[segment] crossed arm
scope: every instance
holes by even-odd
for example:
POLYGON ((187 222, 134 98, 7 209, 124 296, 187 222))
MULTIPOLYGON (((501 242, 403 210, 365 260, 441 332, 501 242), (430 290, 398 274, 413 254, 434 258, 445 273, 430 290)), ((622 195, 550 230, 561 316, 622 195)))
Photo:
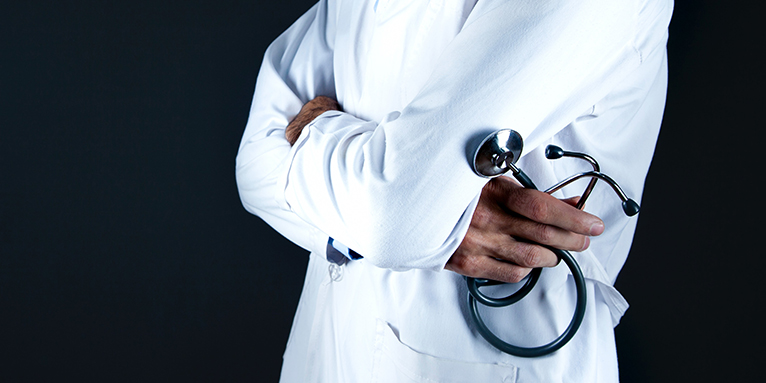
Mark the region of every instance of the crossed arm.
POLYGON ((471 141, 496 126, 513 126, 531 147, 538 146, 604 96, 641 62, 633 37, 635 7, 602 0, 567 2, 563 8, 533 18, 513 4, 499 3, 461 31, 417 95, 409 104, 386 115, 365 119, 338 112, 322 114, 327 110, 338 109, 334 68, 335 2, 321 1, 269 47, 258 78, 252 109, 237 159, 237 181, 243 205, 296 244, 312 251, 323 251, 329 235, 363 254, 368 262, 380 267, 396 269, 449 269, 465 275, 513 282, 523 277, 531 267, 555 265, 558 260, 550 251, 532 242, 570 250, 580 250, 588 246, 588 236, 603 232, 601 219, 576 210, 568 200, 562 201, 540 192, 524 189, 503 176, 488 182, 473 173, 464 153, 471 141), (287 116, 298 115, 290 124, 287 116))
MULTIPOLYGON (((473 214, 468 231, 460 245, 447 262, 444 268, 466 276, 515 283, 523 279, 533 268, 555 266, 559 259, 541 244, 572 251, 582 251, 590 245, 589 236, 599 236, 604 230, 604 224, 599 218, 574 208, 578 198, 560 200, 538 190, 525 189, 508 177, 497 177, 488 182, 483 189, 476 209, 473 214)), ((285 131, 285 136, 291 146, 295 143, 306 125, 326 111, 342 109, 333 98, 318 96, 304 105, 297 116, 290 122, 285 131)))

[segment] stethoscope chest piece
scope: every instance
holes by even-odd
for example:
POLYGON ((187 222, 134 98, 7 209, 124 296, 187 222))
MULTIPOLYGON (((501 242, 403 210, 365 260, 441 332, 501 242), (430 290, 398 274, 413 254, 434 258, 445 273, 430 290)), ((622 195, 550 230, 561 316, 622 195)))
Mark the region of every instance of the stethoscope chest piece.
POLYGON ((476 174, 481 176, 490 178, 504 174, 509 170, 508 163, 513 164, 518 160, 521 155, 523 148, 523 141, 520 135, 515 131, 508 129, 504 129, 495 132, 487 136, 481 143, 475 153, 473 160, 473 168, 476 174))

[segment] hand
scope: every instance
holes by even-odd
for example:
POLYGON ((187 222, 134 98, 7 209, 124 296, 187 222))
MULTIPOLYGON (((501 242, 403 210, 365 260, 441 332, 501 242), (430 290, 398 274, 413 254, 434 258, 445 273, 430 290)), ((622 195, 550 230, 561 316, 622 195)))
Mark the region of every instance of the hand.
POLYGON ((324 112, 330 110, 342 110, 342 109, 338 102, 331 98, 323 96, 318 96, 304 105, 297 116, 289 123, 285 131, 285 136, 291 146, 296 142, 304 127, 324 112))
POLYGON ((600 235, 604 230, 604 223, 597 217, 574 208, 579 197, 561 200, 539 191, 522 187, 508 177, 496 177, 485 185, 465 238, 444 268, 466 276, 515 283, 521 281, 533 268, 555 266, 559 261, 555 254, 540 244, 547 245, 564 250, 581 251, 590 245, 589 236, 600 235))

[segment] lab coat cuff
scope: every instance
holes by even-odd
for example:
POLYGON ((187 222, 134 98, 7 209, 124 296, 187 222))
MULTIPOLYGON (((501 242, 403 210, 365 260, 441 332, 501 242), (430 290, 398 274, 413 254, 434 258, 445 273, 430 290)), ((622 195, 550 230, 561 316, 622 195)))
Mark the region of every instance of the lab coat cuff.
MULTIPOLYGON (((280 175, 278 179, 278 185, 275 196, 278 206, 286 210, 294 211, 288 201, 287 195, 290 173, 292 167, 297 153, 304 145, 310 134, 311 127, 317 124, 321 124, 324 119, 344 114, 342 111, 330 110, 321 114, 303 128, 298 138, 291 148, 285 161, 281 164, 280 175)), ((325 253, 323 250, 318 253, 325 253)), ((323 242, 326 242, 326 237, 323 242)))
POLYGON ((468 206, 459 220, 456 224, 454 229, 445 243, 452 245, 446 247, 444 252, 438 257, 438 264, 431 270, 438 271, 444 270, 446 265, 465 237, 470 226, 470 223, 479 201, 480 195, 479 193, 471 202, 468 206))
MULTIPOLYGON (((291 148, 286 159, 280 165, 278 181, 274 197, 278 206, 283 209, 293 211, 286 195, 289 189, 288 187, 290 171, 294 162, 296 154, 305 143, 310 133, 311 127, 321 122, 327 118, 343 114, 343 112, 332 110, 323 113, 307 125, 302 131, 295 143, 291 148)), ((319 229, 312 226, 308 234, 312 248, 309 251, 321 255, 327 260, 326 245, 330 236, 319 229)))

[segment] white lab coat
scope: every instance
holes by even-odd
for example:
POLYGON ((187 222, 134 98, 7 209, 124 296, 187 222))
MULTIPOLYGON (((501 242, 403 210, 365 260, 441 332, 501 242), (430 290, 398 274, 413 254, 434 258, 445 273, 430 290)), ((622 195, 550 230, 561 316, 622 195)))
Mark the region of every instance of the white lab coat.
MULTIPOLYGON (((282 382, 615 382, 618 378, 613 329, 628 306, 612 285, 627 256, 637 219, 624 216, 612 191, 602 183, 585 208, 605 220, 607 232, 593 239, 589 250, 575 254, 587 278, 588 306, 580 331, 564 348, 549 356, 531 359, 518 358, 498 352, 478 335, 467 314, 464 278, 442 268, 464 237, 485 179, 473 174, 469 159, 479 139, 500 128, 512 128, 523 136, 526 148, 518 164, 543 189, 570 174, 588 169, 588 165, 574 159, 546 160, 541 152, 548 143, 591 154, 631 197, 639 201, 661 122, 667 80, 665 50, 672 0, 591 0, 527 1, 485 0, 375 1, 321 0, 268 48, 259 74, 250 116, 237 157, 237 179, 243 205, 286 237, 311 252, 305 284, 284 358, 282 382), (327 112, 308 125, 292 148, 284 138, 284 128, 305 102, 321 94, 338 99, 345 112, 327 112), (366 257, 339 268, 323 259, 329 235, 366 257)), ((544 270, 539 284, 528 297, 509 308, 483 310, 482 316, 497 335, 514 345, 537 346, 554 339, 570 323, 575 301, 574 282, 565 265, 544 270)), ((560 196, 579 195, 587 180, 564 189, 560 196)), ((497 287, 499 296, 513 287, 497 287)))

